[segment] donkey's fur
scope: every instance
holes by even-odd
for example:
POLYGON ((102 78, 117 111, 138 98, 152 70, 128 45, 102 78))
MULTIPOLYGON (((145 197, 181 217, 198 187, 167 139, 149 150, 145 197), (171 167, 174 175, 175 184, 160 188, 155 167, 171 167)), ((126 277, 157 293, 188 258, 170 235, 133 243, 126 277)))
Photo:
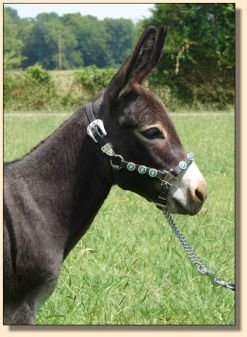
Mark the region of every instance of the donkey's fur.
MULTIPOLYGON (((102 154, 99 147, 86 135, 87 119, 83 106, 49 137, 29 153, 17 161, 5 164, 4 169, 4 324, 33 324, 35 312, 45 299, 49 297, 55 288, 63 261, 74 246, 88 229, 114 183, 124 188, 131 190, 151 200, 156 201, 158 187, 149 178, 127 172, 114 172, 107 157, 102 154)), ((162 28, 158 33, 154 27, 149 27, 141 37, 134 51, 111 81, 108 87, 93 102, 93 109, 96 117, 103 120, 108 136, 114 147, 115 152, 121 154, 125 159, 160 169, 168 169, 176 165, 185 154, 175 130, 160 101, 140 84, 154 67, 160 57, 166 34, 166 30, 162 28), (158 122, 165 127, 170 136, 170 140, 163 148, 147 147, 134 136, 133 129, 158 122)))

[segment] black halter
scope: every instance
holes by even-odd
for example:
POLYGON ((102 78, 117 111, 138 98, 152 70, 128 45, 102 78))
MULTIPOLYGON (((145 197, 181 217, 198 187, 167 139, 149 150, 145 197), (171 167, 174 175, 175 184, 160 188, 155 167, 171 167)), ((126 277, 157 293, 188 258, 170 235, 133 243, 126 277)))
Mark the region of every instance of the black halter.
POLYGON ((115 170, 125 169, 131 172, 135 172, 140 174, 149 176, 151 178, 155 178, 160 180, 161 184, 161 189, 160 194, 158 198, 160 202, 158 205, 162 206, 166 204, 167 200, 167 196, 168 192, 172 185, 172 180, 176 179, 180 175, 185 172, 194 159, 193 153, 188 152, 184 160, 180 161, 178 165, 174 168, 169 170, 159 170, 142 165, 137 164, 133 162, 125 161, 121 155, 115 153, 112 144, 108 140, 106 131, 104 127, 103 121, 99 119, 95 119, 91 102, 86 105, 86 113, 89 123, 87 127, 87 133, 94 141, 100 145, 102 152, 110 158, 111 165, 115 170))

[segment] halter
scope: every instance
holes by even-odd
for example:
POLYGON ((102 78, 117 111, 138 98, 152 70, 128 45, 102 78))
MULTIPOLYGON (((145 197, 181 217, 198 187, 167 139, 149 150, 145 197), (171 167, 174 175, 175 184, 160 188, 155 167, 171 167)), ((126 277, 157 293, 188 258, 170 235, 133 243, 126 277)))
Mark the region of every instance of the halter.
POLYGON ((137 164, 133 162, 125 161, 121 155, 115 153, 112 145, 108 140, 106 131, 102 120, 96 119, 93 112, 92 104, 91 102, 86 105, 86 113, 89 123, 87 127, 87 135, 92 138, 94 142, 99 144, 102 152, 109 157, 112 168, 116 170, 125 169, 131 172, 135 172, 141 175, 148 175, 151 179, 155 178, 160 180, 160 192, 158 196, 159 203, 156 203, 157 207, 162 209, 164 215, 170 227, 177 237, 191 261, 199 272, 204 276, 208 276, 214 285, 221 286, 235 291, 235 283, 228 283, 219 278, 213 273, 209 271, 191 247, 173 220, 167 208, 167 197, 173 181, 177 179, 181 174, 185 172, 194 160, 194 155, 189 151, 183 161, 182 159, 174 169, 166 170, 159 170, 142 165, 137 164))
POLYGON ((91 102, 86 105, 86 113, 89 123, 87 127, 87 132, 88 136, 92 138, 94 142, 99 144, 102 152, 110 158, 110 162, 113 169, 117 170, 124 169, 128 171, 137 173, 141 175, 145 175, 153 179, 154 177, 160 181, 160 192, 158 196, 159 203, 156 205, 162 207, 166 205, 168 192, 172 186, 172 181, 176 179, 187 170, 190 165, 194 160, 194 155, 189 151, 184 159, 185 160, 180 161, 176 167, 168 171, 166 170, 160 170, 153 168, 148 167, 144 165, 140 165, 133 162, 125 161, 121 155, 115 153, 112 144, 108 140, 106 131, 104 127, 103 121, 99 119, 95 119, 92 107, 92 103, 91 102))

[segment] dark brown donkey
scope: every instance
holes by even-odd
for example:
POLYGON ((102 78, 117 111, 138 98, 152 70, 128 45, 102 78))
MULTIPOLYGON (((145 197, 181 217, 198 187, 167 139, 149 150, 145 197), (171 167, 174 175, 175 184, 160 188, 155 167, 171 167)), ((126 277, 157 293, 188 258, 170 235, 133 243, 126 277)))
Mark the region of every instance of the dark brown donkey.
POLYGON ((188 165, 187 169, 175 179, 172 179, 172 184, 165 198, 170 212, 194 215, 199 211, 206 197, 206 185, 204 179, 196 165, 184 149, 162 102, 141 84, 160 58, 166 35, 166 29, 162 28, 158 31, 153 27, 149 27, 142 35, 134 51, 110 82, 107 88, 94 99, 91 105, 81 108, 49 137, 21 159, 5 164, 4 173, 4 324, 33 324, 36 310, 54 291, 63 261, 90 226, 113 185, 117 184, 124 189, 130 190, 153 202, 160 203, 160 176, 169 170, 174 173, 179 166, 183 169, 188 165), (98 120, 102 121, 115 153, 122 155, 111 158, 111 145, 98 144, 105 139, 103 126, 92 127, 90 123, 94 118, 92 112, 98 120), (90 124, 89 131, 99 138, 97 144, 87 133, 87 128, 90 124))

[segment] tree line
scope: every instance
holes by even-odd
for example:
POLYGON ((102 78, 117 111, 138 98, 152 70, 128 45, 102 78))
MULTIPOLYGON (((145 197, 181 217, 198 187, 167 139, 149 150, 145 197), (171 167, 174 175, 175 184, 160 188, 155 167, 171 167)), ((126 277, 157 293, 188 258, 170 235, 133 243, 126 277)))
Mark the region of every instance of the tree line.
POLYGON ((164 53, 155 71, 149 79, 149 85, 158 90, 160 95, 164 94, 164 98, 170 100, 174 98, 191 105, 196 101, 206 104, 218 102, 222 106, 234 103, 235 75, 235 5, 227 3, 190 3, 182 4, 171 3, 167 4, 155 4, 151 17, 140 21, 136 24, 126 19, 109 19, 99 20, 93 16, 83 16, 78 13, 59 16, 55 13, 41 13, 34 19, 20 18, 16 10, 6 6, 4 12, 4 61, 5 69, 25 68, 37 64, 48 70, 59 69, 72 69, 94 65, 99 68, 118 67, 124 60, 133 48, 135 41, 144 29, 151 24, 158 27, 166 25, 169 31, 164 53))
POLYGON ((21 19, 18 15, 17 11, 9 7, 5 7, 4 14, 4 55, 5 67, 12 68, 25 68, 35 64, 39 64, 46 69, 72 69, 84 66, 95 65, 100 68, 118 66, 127 56, 133 45, 133 40, 135 36, 135 25, 131 20, 125 19, 114 19, 108 18, 103 20, 99 20, 93 16, 83 16, 79 13, 75 14, 67 14, 60 16, 55 13, 40 13, 35 19, 25 18, 21 19))

